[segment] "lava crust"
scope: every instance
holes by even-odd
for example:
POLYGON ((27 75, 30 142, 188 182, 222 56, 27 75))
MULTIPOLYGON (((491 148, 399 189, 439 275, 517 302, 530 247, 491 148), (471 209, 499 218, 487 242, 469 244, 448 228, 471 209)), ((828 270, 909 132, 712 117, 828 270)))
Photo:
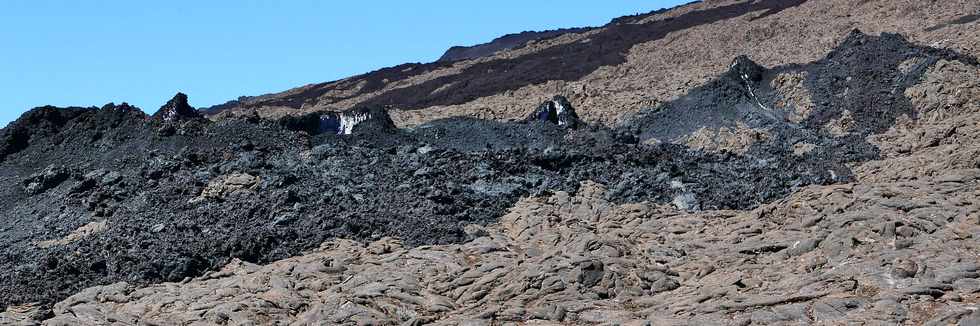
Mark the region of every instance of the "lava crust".
POLYGON ((151 118, 127 104, 88 108, 36 108, 0 132, 0 220, 0 268, 9 271, 0 276, 0 307, 37 302, 51 304, 87 287, 125 281, 136 285, 183 280, 220 268, 235 258, 250 263, 266 263, 298 255, 336 237, 368 241, 395 236, 409 246, 457 243, 474 240, 465 227, 494 223, 523 197, 576 192, 586 180, 606 185, 603 199, 618 204, 646 202, 668 204, 685 211, 753 208, 778 200, 807 185, 827 185, 855 180, 849 164, 879 158, 879 150, 865 139, 888 130, 900 116, 915 116, 904 90, 921 79, 926 68, 943 59, 976 66, 976 60, 953 53, 913 45, 897 35, 869 36, 856 31, 822 61, 765 69, 744 56, 736 59, 732 70, 675 101, 643 112, 615 128, 583 124, 564 97, 547 101, 526 121, 504 122, 464 118, 438 120, 410 129, 396 129, 384 110, 374 107, 339 113, 318 113, 275 120, 241 117, 211 121, 199 118, 180 93, 151 118), (774 85, 785 76, 802 76, 799 89, 789 92, 774 85), (808 101, 791 98, 795 91, 807 91, 808 101))

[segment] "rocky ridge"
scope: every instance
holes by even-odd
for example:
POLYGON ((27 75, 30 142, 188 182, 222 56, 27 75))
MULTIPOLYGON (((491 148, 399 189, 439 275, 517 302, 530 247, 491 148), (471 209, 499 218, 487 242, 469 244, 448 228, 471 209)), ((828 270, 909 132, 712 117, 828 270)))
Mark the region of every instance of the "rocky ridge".
POLYGON ((505 121, 521 119, 544 98, 560 93, 575 103, 585 122, 613 125, 640 110, 673 101, 725 71, 735 56, 746 55, 764 66, 780 66, 817 60, 843 41, 850 30, 857 28, 869 34, 900 33, 914 43, 952 50, 976 57, 980 54, 980 30, 974 17, 980 10, 980 3, 964 0, 933 2, 824 0, 818 1, 781 1, 712 0, 696 2, 668 10, 618 19, 605 26, 586 31, 564 34, 475 59, 425 64, 406 64, 332 82, 308 85, 279 93, 241 99, 210 111, 231 114, 257 109, 261 115, 273 117, 322 110, 344 110, 361 105, 387 105, 397 110, 392 112, 394 122, 401 126, 412 126, 447 117, 464 116, 505 121))
POLYGON ((154 114, 154 115, 150 117, 150 120, 167 123, 198 118, 202 117, 198 111, 189 105, 187 95, 182 93, 178 93, 154 114))
POLYGON ((508 50, 517 47, 523 46, 529 42, 542 40, 570 33, 581 33, 589 30, 592 28, 568 28, 546 31, 527 31, 519 33, 505 35, 486 43, 470 46, 454 46, 448 49, 436 62, 456 61, 490 56, 499 51, 508 50))

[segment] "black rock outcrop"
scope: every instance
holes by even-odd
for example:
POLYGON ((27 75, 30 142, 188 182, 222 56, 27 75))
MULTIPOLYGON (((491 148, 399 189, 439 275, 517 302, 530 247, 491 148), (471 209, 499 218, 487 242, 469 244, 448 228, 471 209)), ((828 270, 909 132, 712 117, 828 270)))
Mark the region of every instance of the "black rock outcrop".
POLYGON ((31 195, 38 194, 57 186, 69 178, 71 172, 62 167, 56 166, 50 166, 41 172, 33 175, 23 181, 23 185, 25 192, 31 195))
POLYGON ((371 108, 359 108, 338 112, 316 112, 294 116, 287 116, 279 119, 279 124, 287 129, 295 131, 302 131, 310 135, 358 135, 358 139, 365 137, 383 142, 389 138, 398 138, 390 136, 397 133, 397 128, 385 108, 373 107, 371 108))
POLYGON ((391 132, 396 129, 395 125, 386 110, 382 108, 375 107, 373 108, 361 108, 340 112, 331 112, 325 113, 320 116, 319 132, 343 135, 349 135, 359 131, 372 132, 391 132))
POLYGON ((187 95, 178 92, 175 96, 159 109, 156 113, 152 115, 151 120, 162 122, 173 122, 201 118, 202 116, 198 111, 189 105, 187 95))
POLYGON ((756 63, 747 56, 741 55, 735 58, 730 66, 728 73, 731 77, 747 82, 757 82, 762 79, 765 68, 756 63))
POLYGON ((902 115, 914 116, 911 104, 903 91, 921 78, 928 66, 942 59, 975 64, 975 60, 949 51, 915 45, 898 34, 883 33, 879 36, 873 36, 854 30, 824 58, 810 63, 764 68, 745 56, 737 56, 723 77, 708 82, 676 100, 657 107, 642 110, 618 128, 633 132, 641 141, 680 142, 702 130, 758 130, 766 132, 768 140, 755 142, 747 152, 764 157, 772 153, 790 151, 792 145, 802 143, 814 144, 819 149, 808 154, 834 160, 861 161, 872 159, 878 155, 876 147, 865 140, 868 135, 885 131, 902 115), (779 75, 801 76, 795 87, 807 94, 806 107, 771 86, 779 75), (904 62, 922 62, 906 72, 897 68, 904 62), (839 124, 845 127, 832 130, 831 126, 839 124))
POLYGON ((528 119, 531 121, 539 121, 548 122, 566 128, 577 128, 581 123, 578 116, 570 102, 564 96, 556 95, 550 100, 544 102, 538 106, 528 119))

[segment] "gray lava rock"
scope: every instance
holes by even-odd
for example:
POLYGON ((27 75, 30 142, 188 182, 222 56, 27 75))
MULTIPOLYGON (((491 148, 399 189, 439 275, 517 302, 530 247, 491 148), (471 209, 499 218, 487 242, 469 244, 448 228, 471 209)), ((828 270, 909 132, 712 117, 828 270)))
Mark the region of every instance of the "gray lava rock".
POLYGON ((203 190, 201 194, 202 197, 216 199, 223 199, 230 195, 234 195, 246 190, 255 190, 261 181, 261 178, 247 174, 232 174, 227 176, 219 178, 209 183, 203 190))
POLYGON ((898 258, 893 261, 892 266, 892 272, 893 276, 900 279, 903 278, 908 278, 915 277, 918 270, 918 266, 915 262, 911 260, 898 258))
POLYGON ((694 194, 690 193, 683 193, 673 197, 672 204, 679 209, 684 210, 699 210, 700 206, 694 194))
POLYGON ((361 108, 340 112, 329 112, 321 115, 319 121, 318 133, 327 133, 341 135, 348 135, 353 134, 357 130, 364 130, 369 129, 375 132, 389 132, 395 130, 396 128, 387 111, 379 108, 361 108))
POLYGON ((197 119, 202 118, 201 114, 195 109, 189 105, 187 95, 178 92, 175 96, 159 109, 151 118, 153 121, 166 122, 175 122, 184 120, 197 119))
POLYGON ((32 175, 23 181, 22 184, 24 191, 31 195, 39 194, 44 192, 59 185, 70 177, 70 171, 62 166, 51 165, 44 169, 42 172, 32 175))

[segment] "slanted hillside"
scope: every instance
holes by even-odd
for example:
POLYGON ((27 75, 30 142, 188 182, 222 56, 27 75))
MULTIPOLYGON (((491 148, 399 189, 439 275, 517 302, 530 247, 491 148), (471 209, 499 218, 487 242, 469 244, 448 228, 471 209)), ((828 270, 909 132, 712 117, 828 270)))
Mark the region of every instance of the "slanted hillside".
POLYGON ((587 32, 593 28, 570 28, 545 31, 527 31, 519 33, 505 35, 486 43, 470 46, 454 46, 448 49, 437 61, 440 62, 447 62, 478 58, 492 55, 499 51, 508 50, 525 45, 530 42, 551 38, 565 34, 587 32))
POLYGON ((558 93, 566 95, 587 122, 613 124, 626 115, 675 99, 723 72, 734 57, 745 54, 763 66, 775 66, 817 60, 842 41, 850 30, 855 29, 874 35, 885 32, 902 34, 914 43, 955 50, 973 56, 980 56, 980 36, 976 28, 980 4, 970 0, 935 1, 764 0, 756 1, 724 0, 697 2, 666 11, 620 18, 601 28, 564 34, 480 58, 459 61, 400 65, 337 81, 308 85, 279 93, 249 98, 213 108, 210 112, 246 112, 255 108, 263 117, 321 110, 344 110, 361 105, 385 105, 400 110, 392 113, 397 125, 413 125, 449 116, 466 116, 500 120, 522 118, 527 108, 558 93))
POLYGON ((177 94, 152 116, 124 103, 96 107, 38 107, 0 131, 0 270, 0 324, 46 325, 343 324, 534 325, 975 324, 980 322, 980 68, 977 58, 977 4, 949 2, 924 4, 901 1, 759 1, 706 1, 651 14, 620 18, 601 28, 562 34, 471 59, 398 67, 273 95, 249 97, 203 112, 193 109, 186 94, 177 94))

